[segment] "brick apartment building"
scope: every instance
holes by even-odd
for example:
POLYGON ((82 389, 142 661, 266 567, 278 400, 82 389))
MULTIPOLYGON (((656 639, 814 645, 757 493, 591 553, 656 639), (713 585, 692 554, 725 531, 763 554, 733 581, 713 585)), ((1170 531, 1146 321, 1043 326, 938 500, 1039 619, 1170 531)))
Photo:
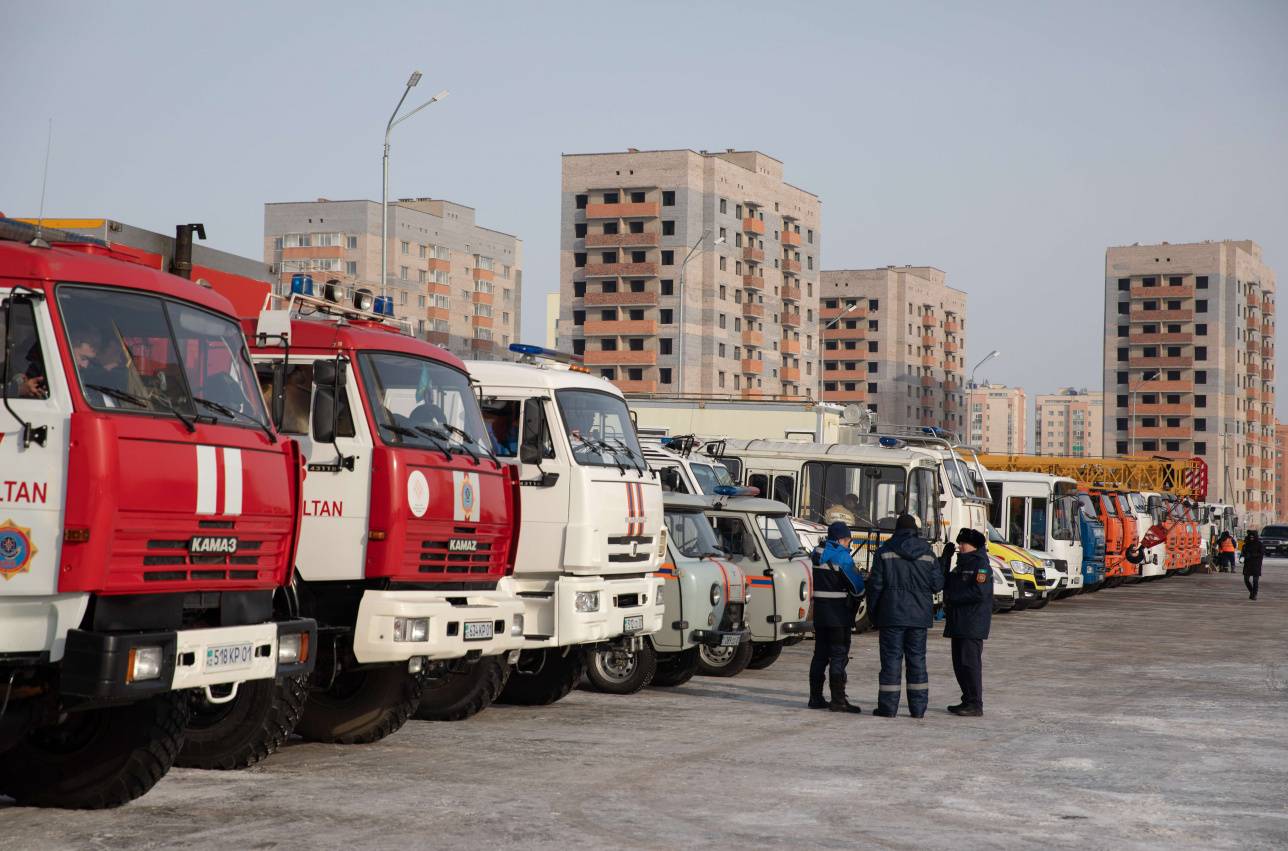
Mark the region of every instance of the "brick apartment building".
POLYGON ((966 293, 947 286, 945 272, 932 267, 892 266, 873 269, 823 271, 821 296, 823 400, 840 404, 859 403, 874 412, 879 425, 934 425, 958 433, 965 431, 963 387, 966 325, 966 293))
POLYGON ((563 156, 559 339, 585 358, 586 366, 617 383, 626 393, 744 398, 801 397, 814 395, 817 381, 820 202, 815 195, 784 182, 782 162, 757 151, 630 150, 620 153, 572 154, 563 156))
POLYGON ((1044 394, 1036 396, 1035 413, 1035 454, 1074 457, 1097 457, 1103 455, 1103 393, 1086 389, 1062 388, 1054 394, 1044 394))
POLYGON ((1026 452, 1027 438, 1027 396, 1023 389, 988 383, 974 385, 967 388, 967 400, 969 412, 968 427, 965 434, 968 443, 982 452, 997 454, 1022 454, 1026 452))
POLYGON ((1275 276, 1262 261, 1260 246, 1247 240, 1112 247, 1106 251, 1104 350, 1104 427, 1106 450, 1116 455, 1160 455, 1179 458, 1202 457, 1209 465, 1209 498, 1235 505, 1254 527, 1275 516, 1274 458, 1275 420, 1274 354, 1275 276))
POLYGON ((1275 511, 1272 519, 1276 522, 1283 522, 1288 521, 1288 424, 1281 424, 1276 418, 1275 427, 1275 460, 1274 469, 1275 491, 1275 511))
MULTIPOLYGON (((417 198, 389 202, 388 288, 397 318, 406 320, 417 335, 462 357, 485 358, 496 356, 519 337, 522 290, 522 240, 475 224, 475 209, 441 199, 417 198)), ((380 295, 381 204, 369 200, 314 201, 265 203, 264 258, 278 269, 279 291, 286 292, 293 273, 311 273, 316 285, 335 277, 351 293, 362 286, 380 295)))

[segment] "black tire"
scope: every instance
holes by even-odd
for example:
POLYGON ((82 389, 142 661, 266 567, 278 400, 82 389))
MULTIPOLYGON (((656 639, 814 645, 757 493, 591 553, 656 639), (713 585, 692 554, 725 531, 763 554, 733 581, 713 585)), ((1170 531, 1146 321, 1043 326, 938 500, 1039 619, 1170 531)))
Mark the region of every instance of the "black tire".
POLYGON ((76 809, 98 809, 120 806, 146 793, 168 772, 180 751, 190 712, 189 696, 182 692, 169 692, 136 703, 71 713, 57 726, 36 729, 0 759, 0 794, 14 798, 19 805, 76 809))
POLYGON ((480 713, 495 701, 503 689, 510 674, 507 653, 482 658, 466 668, 427 680, 415 717, 422 720, 439 721, 457 721, 466 719, 480 713))
POLYGON ((497 702, 515 705, 540 706, 552 704, 567 696, 581 680, 585 670, 585 660, 580 647, 570 647, 521 652, 519 662, 511 671, 508 681, 498 697, 497 702))
POLYGON ((284 743, 298 725, 308 694, 308 676, 283 677, 280 683, 271 678, 245 682, 239 685, 236 697, 228 703, 219 704, 208 702, 203 690, 190 690, 192 713, 185 735, 185 742, 176 762, 177 766, 203 769, 232 770, 248 767, 268 757, 284 743))
POLYGON ((782 642, 753 643, 752 658, 747 667, 754 670, 763 670, 774 664, 781 656, 784 646, 782 642))
POLYGON ((1033 610, 1039 610, 1045 608, 1051 602, 1051 598, 1048 594, 1035 599, 1030 603, 1029 608, 1033 610))
POLYGON ((652 682, 654 687, 674 687, 682 685, 691 680, 698 670, 698 649, 694 647, 680 652, 659 654, 656 672, 652 682))
POLYGON ((340 674, 329 689, 311 691, 296 731, 306 740, 342 744, 366 744, 378 741, 399 730, 419 706, 425 679, 423 675, 409 673, 404 663, 355 670, 340 674))
POLYGON ((733 677, 745 670, 751 661, 754 650, 753 641, 745 641, 736 647, 726 647, 712 648, 705 645, 698 645, 698 674, 706 676, 721 677, 733 677))
POLYGON ((614 651, 605 647, 587 650, 586 678, 591 688, 599 692, 622 695, 633 694, 641 690, 652 682, 657 670, 657 653, 647 640, 640 652, 614 651))

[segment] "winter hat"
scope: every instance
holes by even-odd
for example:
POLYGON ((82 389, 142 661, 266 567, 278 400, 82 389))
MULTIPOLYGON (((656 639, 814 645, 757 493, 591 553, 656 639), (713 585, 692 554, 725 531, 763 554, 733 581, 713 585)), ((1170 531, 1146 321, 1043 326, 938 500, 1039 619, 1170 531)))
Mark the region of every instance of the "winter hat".
POLYGON ((840 521, 837 521, 830 524, 827 528, 827 540, 838 541, 851 537, 851 530, 848 524, 840 521))
POLYGON ((919 528, 919 523, 916 517, 907 513, 899 515, 897 519, 895 528, 898 530, 915 530, 919 528))
POLYGON ((959 533, 957 537, 957 543, 962 544, 968 544, 979 550, 985 549, 987 545, 987 540, 983 534, 977 530, 970 528, 963 528, 959 533))

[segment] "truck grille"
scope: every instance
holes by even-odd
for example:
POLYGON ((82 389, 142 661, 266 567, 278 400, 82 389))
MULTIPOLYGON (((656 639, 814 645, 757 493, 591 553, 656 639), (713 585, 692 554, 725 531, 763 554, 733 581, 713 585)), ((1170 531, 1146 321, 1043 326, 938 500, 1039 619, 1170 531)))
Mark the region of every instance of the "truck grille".
POLYGON ((475 525, 452 525, 439 522, 415 523, 409 530, 404 552, 404 563, 418 574, 435 574, 456 576, 471 575, 503 575, 507 567, 504 534, 508 531, 500 528, 492 529, 475 525))
POLYGON ((235 521, 199 521, 189 518, 177 520, 163 517, 123 515, 113 540, 107 587, 102 590, 123 591, 135 590, 162 591, 171 583, 226 583, 237 586, 271 587, 277 585, 285 566, 285 554, 291 522, 288 518, 270 518, 242 517, 235 521), (237 538, 236 552, 232 553, 192 553, 189 546, 193 538, 203 536, 237 538))
POLYGON ((653 537, 649 535, 637 535, 635 536, 607 536, 607 543, 609 548, 608 561, 614 564, 632 564, 648 562, 651 557, 653 537))

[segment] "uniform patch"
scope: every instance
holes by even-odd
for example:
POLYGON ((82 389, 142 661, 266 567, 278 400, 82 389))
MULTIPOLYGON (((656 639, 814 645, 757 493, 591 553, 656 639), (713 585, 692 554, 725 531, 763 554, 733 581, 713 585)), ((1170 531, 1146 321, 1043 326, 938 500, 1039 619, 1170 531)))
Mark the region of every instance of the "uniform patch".
POLYGON ((7 519, 4 523, 0 523, 0 574, 5 580, 29 570, 32 559, 38 550, 31 541, 31 532, 29 528, 19 526, 7 519))
POLYGON ((481 517, 481 510, 478 474, 458 471, 453 471, 454 495, 454 520, 461 521, 478 522, 481 517))

